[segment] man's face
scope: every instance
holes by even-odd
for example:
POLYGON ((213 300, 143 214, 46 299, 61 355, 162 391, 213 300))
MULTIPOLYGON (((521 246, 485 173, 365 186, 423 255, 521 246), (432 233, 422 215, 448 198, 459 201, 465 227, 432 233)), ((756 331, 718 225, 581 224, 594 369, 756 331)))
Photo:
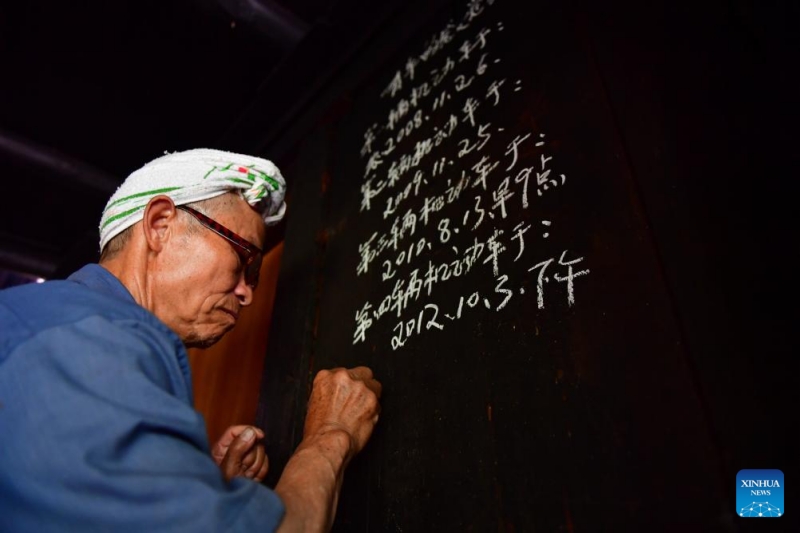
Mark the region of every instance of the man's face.
MULTIPOLYGON (((159 260, 154 276, 153 312, 174 331, 179 335, 187 346, 208 347, 216 342, 235 325, 242 307, 249 305, 253 297, 253 289, 246 285, 239 255, 226 239, 195 221, 190 214, 179 210, 177 222, 168 248, 159 260)), ((226 202, 227 207, 206 212, 215 221, 261 248, 265 238, 264 224, 260 216, 243 199, 235 198, 235 202, 226 202)))

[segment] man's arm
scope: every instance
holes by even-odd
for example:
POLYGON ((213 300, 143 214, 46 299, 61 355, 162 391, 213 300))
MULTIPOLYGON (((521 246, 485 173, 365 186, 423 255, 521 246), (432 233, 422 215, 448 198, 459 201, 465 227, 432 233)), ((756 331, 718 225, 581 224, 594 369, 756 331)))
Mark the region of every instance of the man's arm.
POLYGON ((275 490, 284 503, 286 511, 278 532, 327 532, 332 525, 345 468, 349 462, 366 444, 378 419, 380 408, 378 401, 381 393, 381 384, 373 378, 372 371, 364 366, 351 369, 337 369, 320 371, 315 378, 305 423, 303 440, 287 464, 275 490))

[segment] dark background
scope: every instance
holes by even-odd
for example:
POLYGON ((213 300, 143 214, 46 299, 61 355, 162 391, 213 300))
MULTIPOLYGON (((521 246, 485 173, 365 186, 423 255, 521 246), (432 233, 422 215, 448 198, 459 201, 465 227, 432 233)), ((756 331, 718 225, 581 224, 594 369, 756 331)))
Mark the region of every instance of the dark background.
MULTIPOLYGON (((3 2, 0 6, 0 178, 0 267, 10 271, 3 284, 17 282, 16 274, 59 278, 96 255, 97 224, 106 199, 127 174, 164 152, 203 146, 253 152, 273 159, 286 169, 291 202, 276 316, 266 372, 264 401, 271 400, 276 411, 286 406, 275 398, 293 397, 281 427, 262 404, 262 422, 273 430, 273 477, 299 436, 297 430, 317 340, 315 321, 332 263, 326 257, 326 199, 319 180, 332 166, 342 123, 359 109, 354 97, 362 85, 376 81, 425 25, 446 10, 448 2, 278 1, 190 0, 94 2, 3 2)), ((742 468, 781 468, 792 484, 797 454, 795 303, 796 200, 798 9, 796 2, 707 1, 692 3, 611 1, 600 5, 579 1, 562 4, 572 37, 594 67, 593 85, 603 95, 598 112, 611 116, 610 134, 619 145, 638 214, 636 232, 647 234, 656 262, 644 275, 662 280, 664 321, 681 342, 680 354, 688 372, 675 387, 695 397, 710 448, 686 456, 712 456, 714 492, 706 518, 720 530, 788 529, 798 501, 789 488, 784 519, 755 524, 731 516, 735 472, 742 468)), ((379 433, 373 453, 355 466, 344 496, 342 521, 360 526, 380 509, 361 506, 360 491, 369 486, 368 461, 379 461, 387 441, 379 433)), ((633 405, 641 399, 609 378, 605 392, 633 405)), ((415 492, 410 483, 406 499, 412 523, 424 524, 428 516, 413 515, 415 492)), ((518 9, 521 21, 532 3, 497 1, 508 12, 518 9)), ((594 530, 590 513, 562 529, 594 530)), ((562 501, 543 520, 548 525, 563 519, 562 501)), ((505 530, 525 531, 526 519, 506 519, 505 530)), ((623 315, 634 294, 621 294, 616 304, 623 315)), ((459 382, 456 365, 441 368, 442 375, 459 382)), ((536 477, 520 471, 518 483, 536 486, 536 477)), ((660 516, 639 514, 637 523, 654 525, 660 516)), ((671 495, 665 490, 657 509, 665 508, 671 495)), ((657 345, 641 357, 665 353, 657 345)), ((653 375, 657 366, 643 366, 643 375, 653 375)), ((459 408, 455 399, 444 408, 459 408)), ((631 461, 630 470, 645 466, 631 461)))
POLYGON ((108 197, 129 173, 164 153, 199 147, 261 151, 268 142, 276 143, 343 64, 394 12, 400 2, 236 0, 123 0, 111 2, 92 0, 69 3, 48 0, 36 2, 12 1, 0 3, 0 64, 4 73, 0 87, 0 173, 6 188, 0 196, 0 267, 44 277, 63 276, 95 256, 98 219, 108 197))
MULTIPOLYGON (((560 131, 562 158, 569 154, 572 174, 584 177, 559 227, 566 244, 588 246, 599 273, 584 284, 585 307, 541 313, 519 301, 504 315, 486 315, 391 352, 392 320, 373 327, 368 345, 351 346, 354 311, 368 298, 375 305, 387 290, 354 277, 353 253, 380 221, 357 212, 363 163, 356 157, 364 128, 381 113, 375 96, 406 57, 413 54, 451 12, 450 6, 409 6, 358 56, 326 91, 331 103, 313 115, 321 116, 286 162, 302 202, 288 223, 281 278, 263 385, 260 421, 271 436, 272 482, 301 435, 305 400, 314 371, 331 366, 369 364, 386 384, 381 423, 370 446, 347 473, 336 530, 687 531, 792 530, 792 514, 765 524, 737 518, 734 506, 735 473, 751 464, 776 465, 785 472, 796 472, 795 353, 793 180, 796 106, 793 102, 796 8, 789 5, 710 2, 689 5, 661 3, 496 3, 517 47, 503 53, 511 61, 529 84, 543 87, 516 116, 497 111, 498 125, 534 120, 560 131)), ((492 292, 493 281, 472 281, 476 290, 492 292)), ((458 300, 458 290, 433 301, 458 300)), ((798 501, 788 490, 786 508, 798 501)))

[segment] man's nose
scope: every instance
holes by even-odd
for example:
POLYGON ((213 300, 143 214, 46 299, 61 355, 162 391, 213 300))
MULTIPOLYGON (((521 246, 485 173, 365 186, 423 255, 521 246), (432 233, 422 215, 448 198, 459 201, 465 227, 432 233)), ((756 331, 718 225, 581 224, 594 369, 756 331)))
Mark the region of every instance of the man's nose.
POLYGON ((254 288, 250 286, 245 282, 245 277, 243 272, 239 278, 238 283, 234 291, 242 307, 248 306, 252 303, 253 299, 254 292, 254 288))

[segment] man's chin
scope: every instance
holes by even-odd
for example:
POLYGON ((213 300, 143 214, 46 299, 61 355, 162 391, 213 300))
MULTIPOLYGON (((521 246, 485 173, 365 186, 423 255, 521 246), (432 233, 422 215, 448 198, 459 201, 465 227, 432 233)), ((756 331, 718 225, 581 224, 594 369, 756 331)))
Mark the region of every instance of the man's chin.
POLYGON ((200 339, 184 343, 187 348, 192 348, 205 349, 210 347, 217 343, 221 339, 221 335, 217 337, 200 339))
POLYGON ((211 347, 215 344, 229 331, 233 328, 233 324, 220 333, 209 335, 198 335, 194 336, 190 339, 184 339, 184 345, 188 348, 196 348, 203 349, 211 347))

